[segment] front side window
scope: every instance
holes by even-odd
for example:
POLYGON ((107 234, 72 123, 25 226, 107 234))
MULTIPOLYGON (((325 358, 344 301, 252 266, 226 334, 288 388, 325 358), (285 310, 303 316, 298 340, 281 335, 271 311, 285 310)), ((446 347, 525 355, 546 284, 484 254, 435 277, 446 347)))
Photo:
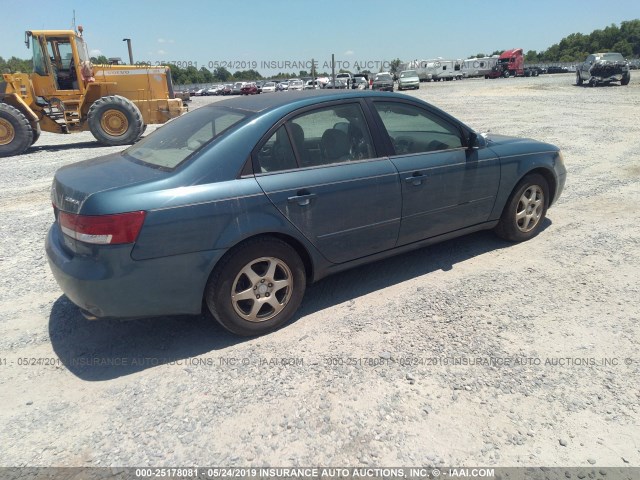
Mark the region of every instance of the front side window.
POLYGON ((242 112, 222 107, 210 107, 198 109, 168 123, 123 152, 128 156, 147 164, 167 169, 175 168, 193 154, 232 127, 248 117, 247 112, 242 112))
POLYGON ((411 154, 461 148, 463 145, 460 133, 457 128, 446 121, 420 108, 402 103, 381 101, 373 103, 386 129, 393 144, 396 155, 411 154))

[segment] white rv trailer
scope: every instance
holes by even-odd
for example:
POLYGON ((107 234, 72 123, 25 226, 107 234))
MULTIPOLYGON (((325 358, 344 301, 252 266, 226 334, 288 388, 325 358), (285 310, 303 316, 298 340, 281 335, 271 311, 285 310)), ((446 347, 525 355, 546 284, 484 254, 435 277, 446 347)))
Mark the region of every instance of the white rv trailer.
POLYGON ((463 63, 462 60, 453 60, 439 59, 427 65, 427 68, 429 80, 437 81, 459 79, 463 78, 462 67, 463 63))
POLYGON ((498 62, 499 55, 495 55, 491 57, 472 58, 463 61, 463 76, 468 78, 477 77, 483 77, 487 78, 492 69, 498 62))

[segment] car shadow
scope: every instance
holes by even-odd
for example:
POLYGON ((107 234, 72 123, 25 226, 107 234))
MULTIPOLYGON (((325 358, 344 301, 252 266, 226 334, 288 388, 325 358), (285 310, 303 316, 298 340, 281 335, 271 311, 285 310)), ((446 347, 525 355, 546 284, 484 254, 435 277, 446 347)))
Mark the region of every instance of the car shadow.
MULTIPOLYGON (((54 302, 49 319, 49 334, 53 349, 65 367, 80 379, 88 381, 104 381, 132 374, 161 365, 174 363, 188 367, 188 359, 212 352, 220 352, 231 346, 243 343, 248 339, 228 333, 207 313, 196 316, 172 316, 130 320, 86 320, 75 305, 63 295, 54 302)), ((300 309, 286 328, 290 328, 300 318, 333 306, 437 270, 450 271, 456 264, 485 253, 514 245, 498 238, 492 232, 479 232, 333 275, 308 287, 300 309)), ((550 219, 545 219, 543 230, 551 224, 550 219)), ((223 358, 208 358, 207 361, 220 362, 223 358)))

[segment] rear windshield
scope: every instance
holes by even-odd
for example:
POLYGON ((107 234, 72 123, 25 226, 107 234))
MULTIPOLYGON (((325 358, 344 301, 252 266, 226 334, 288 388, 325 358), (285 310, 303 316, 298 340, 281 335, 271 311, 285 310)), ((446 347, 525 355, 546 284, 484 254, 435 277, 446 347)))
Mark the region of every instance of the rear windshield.
POLYGON ((233 126, 240 122, 249 116, 249 112, 234 110, 224 107, 205 107, 193 111, 168 123, 123 152, 134 159, 147 164, 165 169, 174 169, 189 157, 233 126))
POLYGON ((624 57, 619 53, 605 53, 602 58, 605 60, 612 61, 624 61, 624 57))

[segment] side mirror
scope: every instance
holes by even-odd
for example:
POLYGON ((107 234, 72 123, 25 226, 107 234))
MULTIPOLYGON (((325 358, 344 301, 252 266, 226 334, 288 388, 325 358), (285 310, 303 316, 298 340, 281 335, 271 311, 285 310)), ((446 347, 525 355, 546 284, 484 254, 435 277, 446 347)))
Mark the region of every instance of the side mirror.
POLYGON ((478 136, 476 132, 472 131, 471 131, 468 136, 467 141, 467 149, 469 150, 473 150, 479 148, 478 143, 478 136))

